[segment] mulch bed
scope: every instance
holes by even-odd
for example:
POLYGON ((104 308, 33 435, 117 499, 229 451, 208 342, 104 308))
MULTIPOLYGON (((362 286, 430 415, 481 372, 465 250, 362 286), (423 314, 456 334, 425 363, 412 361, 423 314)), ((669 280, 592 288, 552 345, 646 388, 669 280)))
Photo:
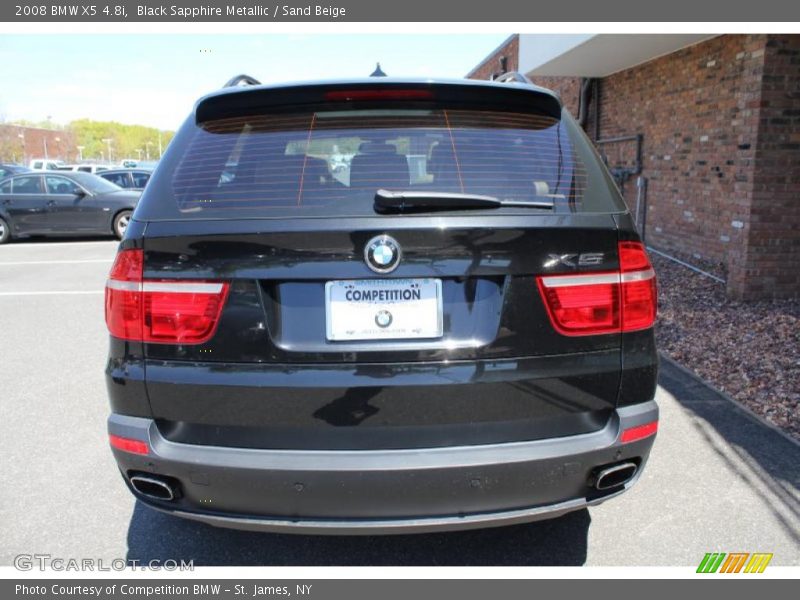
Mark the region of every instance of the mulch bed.
POLYGON ((650 255, 658 277, 659 297, 659 315, 656 328, 657 343, 660 350, 794 438, 800 441, 800 300, 763 301, 743 303, 727 299, 723 284, 657 255, 650 255))

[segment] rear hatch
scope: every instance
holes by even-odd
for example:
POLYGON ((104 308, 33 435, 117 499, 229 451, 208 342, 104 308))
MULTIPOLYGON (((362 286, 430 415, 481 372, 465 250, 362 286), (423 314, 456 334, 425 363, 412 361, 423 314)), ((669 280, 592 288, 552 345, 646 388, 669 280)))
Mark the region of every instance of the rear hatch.
MULTIPOLYGON (((620 332, 613 329, 598 335, 593 330, 559 331, 539 277, 581 273, 607 274, 618 270, 618 235, 613 215, 624 210, 604 171, 574 123, 552 95, 519 85, 366 84, 251 89, 212 96, 201 101, 170 147, 141 200, 134 219, 147 223, 143 243, 145 281, 222 283, 219 315, 206 334, 192 339, 170 329, 175 323, 151 323, 151 341, 145 344, 147 389, 153 413, 165 435, 174 441, 247 447, 365 449, 491 443, 579 434, 602 428, 615 406, 620 377, 620 332), (404 207, 375 211, 378 190, 407 197, 404 207), (476 196, 507 202, 502 206, 472 206, 476 196)), ((615 317, 592 305, 587 309, 597 328, 615 317)))

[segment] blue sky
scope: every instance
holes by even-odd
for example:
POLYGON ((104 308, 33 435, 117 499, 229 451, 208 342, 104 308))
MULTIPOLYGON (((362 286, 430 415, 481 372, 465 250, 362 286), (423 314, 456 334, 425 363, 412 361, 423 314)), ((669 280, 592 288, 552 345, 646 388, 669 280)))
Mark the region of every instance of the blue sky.
POLYGON ((0 62, 5 83, 0 91, 0 120, 28 119, 43 120, 50 116, 56 124, 84 117, 154 126, 164 129, 175 129, 185 117, 198 97, 221 86, 229 77, 242 72, 250 74, 265 83, 306 79, 369 76, 378 60, 387 74, 399 76, 462 77, 506 38, 506 34, 469 35, 341 34, 332 35, 314 34, 183 35, 179 34, 125 35, 4 35, 0 37, 0 62))

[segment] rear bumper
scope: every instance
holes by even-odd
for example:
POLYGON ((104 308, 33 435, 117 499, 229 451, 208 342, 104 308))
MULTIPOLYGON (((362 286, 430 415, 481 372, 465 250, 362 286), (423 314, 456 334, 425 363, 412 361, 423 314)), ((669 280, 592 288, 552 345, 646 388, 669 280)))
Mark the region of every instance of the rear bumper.
POLYGON ((213 525, 240 529, 319 534, 383 534, 463 529, 507 525, 549 518, 605 501, 631 487, 643 469, 655 437, 623 445, 619 440, 620 431, 658 419, 658 409, 654 401, 617 409, 604 428, 594 433, 535 441, 470 446, 397 450, 344 451, 243 449, 180 444, 164 439, 151 419, 112 414, 108 422, 109 433, 148 442, 151 454, 144 456, 113 450, 125 480, 132 471, 175 478, 180 488, 180 496, 171 502, 152 500, 132 490, 139 499, 154 508, 213 525), (621 486, 600 492, 588 482, 597 467, 631 459, 640 466, 635 477, 621 486))

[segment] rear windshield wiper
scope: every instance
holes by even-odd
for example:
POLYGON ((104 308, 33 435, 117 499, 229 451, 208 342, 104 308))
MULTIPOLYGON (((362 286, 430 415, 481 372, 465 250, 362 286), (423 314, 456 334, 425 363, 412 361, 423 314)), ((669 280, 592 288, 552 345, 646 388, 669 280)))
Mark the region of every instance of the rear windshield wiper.
POLYGON ((395 192, 381 189, 376 192, 374 199, 374 210, 379 213, 406 212, 415 212, 513 207, 552 209, 554 205, 553 200, 548 198, 533 201, 504 199, 491 196, 463 193, 410 191, 395 192))

